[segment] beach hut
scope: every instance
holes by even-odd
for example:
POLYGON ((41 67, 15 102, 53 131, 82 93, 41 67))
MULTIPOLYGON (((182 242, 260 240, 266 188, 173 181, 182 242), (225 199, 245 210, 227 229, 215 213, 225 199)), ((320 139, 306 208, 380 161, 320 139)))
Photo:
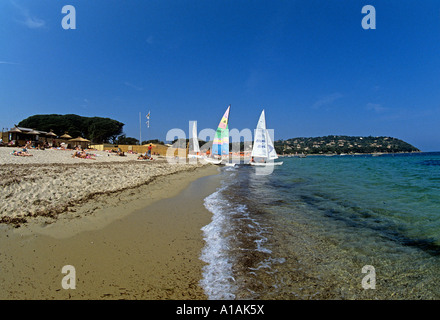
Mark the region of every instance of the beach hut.
POLYGON ((58 136, 51 130, 50 132, 46 133, 46 142, 50 145, 48 146, 53 146, 55 142, 55 138, 58 136))
POLYGON ((68 140, 68 141, 71 145, 81 147, 83 149, 87 149, 90 144, 90 140, 85 139, 81 137, 79 137, 72 139, 68 140))
POLYGON ((21 138, 22 140, 23 132, 24 131, 20 130, 16 125, 14 128, 8 131, 8 135, 9 135, 8 139, 11 145, 15 146, 18 145, 18 142, 21 138))
POLYGON ((26 140, 34 141, 38 141, 39 139, 40 134, 41 136, 41 132, 37 131, 33 129, 31 131, 25 132, 28 136, 31 136, 26 140))
POLYGON ((68 147, 69 141, 67 140, 74 138, 72 137, 71 136, 67 134, 67 131, 66 133, 59 137, 58 143, 63 147, 66 148, 68 147), (65 146, 62 145, 64 142, 65 146))

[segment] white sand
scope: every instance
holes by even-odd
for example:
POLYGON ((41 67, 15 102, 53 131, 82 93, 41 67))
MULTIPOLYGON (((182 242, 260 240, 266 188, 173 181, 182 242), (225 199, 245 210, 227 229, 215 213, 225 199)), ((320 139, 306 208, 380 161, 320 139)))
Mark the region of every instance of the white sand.
POLYGON ((0 147, 0 165, 5 164, 48 164, 55 163, 74 164, 94 162, 122 162, 136 160, 138 155, 132 154, 128 154, 125 156, 121 156, 103 151, 86 151, 89 153, 95 155, 96 160, 87 159, 71 158, 75 151, 69 150, 58 150, 54 149, 40 150, 29 149, 29 153, 33 156, 28 157, 16 156, 10 155, 14 151, 21 151, 23 148, 0 147))
POLYGON ((59 214, 78 204, 83 203, 96 195, 110 193, 140 186, 150 182, 156 177, 170 174, 185 170, 191 170, 203 165, 198 164, 170 164, 164 159, 158 159, 154 161, 145 161, 137 160, 137 155, 128 154, 125 158, 102 151, 89 151, 96 154, 96 160, 72 158, 73 151, 53 150, 29 150, 33 157, 24 157, 14 156, 10 154, 15 148, 0 148, 0 220, 4 222, 21 223, 26 217, 39 216, 47 216, 55 218, 59 214))

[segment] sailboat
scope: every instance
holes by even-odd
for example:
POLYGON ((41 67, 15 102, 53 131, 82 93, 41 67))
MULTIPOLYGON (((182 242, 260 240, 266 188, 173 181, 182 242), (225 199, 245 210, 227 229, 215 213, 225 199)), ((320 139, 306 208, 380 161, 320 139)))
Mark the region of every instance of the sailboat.
POLYGON ((211 150, 211 157, 206 157, 204 160, 210 163, 215 164, 221 164, 223 157, 229 157, 229 136, 228 121, 230 108, 231 106, 229 105, 220 122, 216 131, 213 142, 211 150))
POLYGON ((188 152, 188 158, 199 158, 203 157, 200 155, 200 148, 198 139, 197 134, 197 125, 196 127, 197 122, 195 121, 193 122, 192 131, 192 136, 190 140, 189 139, 188 152))
POLYGON ((278 156, 275 150, 274 146, 267 129, 266 128, 265 112, 263 110, 260 116, 255 133, 254 143, 251 155, 252 159, 250 162, 251 165, 256 166, 265 166, 282 165, 284 162, 274 162, 273 160, 277 159, 278 156), (255 158, 262 159, 259 161, 255 161, 255 158))

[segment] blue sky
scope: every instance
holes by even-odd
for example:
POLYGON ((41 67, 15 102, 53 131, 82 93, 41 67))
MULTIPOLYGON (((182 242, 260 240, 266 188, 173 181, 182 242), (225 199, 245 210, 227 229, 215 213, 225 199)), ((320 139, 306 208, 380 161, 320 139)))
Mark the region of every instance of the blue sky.
POLYGON ((267 126, 275 130, 275 139, 330 135, 385 135, 402 139, 425 151, 440 151, 440 2, 435 0, 418 2, 403 0, 360 1, 354 0, 274 0, 270 1, 218 0, 155 0, 1 0, 0 8, 0 127, 9 127, 32 114, 71 113, 87 116, 109 117, 125 123, 124 132, 129 136, 139 138, 139 112, 142 112, 142 139, 164 139, 168 130, 178 127, 188 132, 188 121, 197 120, 199 129, 216 128, 227 106, 231 103, 230 128, 255 128, 262 108, 266 110, 267 126), (65 30, 61 27, 62 7, 69 4, 76 8, 76 30, 65 30), (363 5, 373 5, 376 10, 376 30, 364 30, 361 25, 363 5), (145 115, 151 109, 150 129, 145 126, 145 115))

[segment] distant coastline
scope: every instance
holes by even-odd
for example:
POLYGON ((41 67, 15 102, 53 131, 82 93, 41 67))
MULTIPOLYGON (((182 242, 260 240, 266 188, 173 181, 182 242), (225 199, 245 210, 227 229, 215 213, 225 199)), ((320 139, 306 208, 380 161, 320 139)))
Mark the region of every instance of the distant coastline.
POLYGON ((331 135, 320 137, 301 137, 275 141, 275 146, 277 153, 281 155, 300 154, 318 155, 323 154, 374 154, 404 153, 423 152, 414 146, 400 139, 383 136, 378 137, 368 136, 346 136, 331 135))

